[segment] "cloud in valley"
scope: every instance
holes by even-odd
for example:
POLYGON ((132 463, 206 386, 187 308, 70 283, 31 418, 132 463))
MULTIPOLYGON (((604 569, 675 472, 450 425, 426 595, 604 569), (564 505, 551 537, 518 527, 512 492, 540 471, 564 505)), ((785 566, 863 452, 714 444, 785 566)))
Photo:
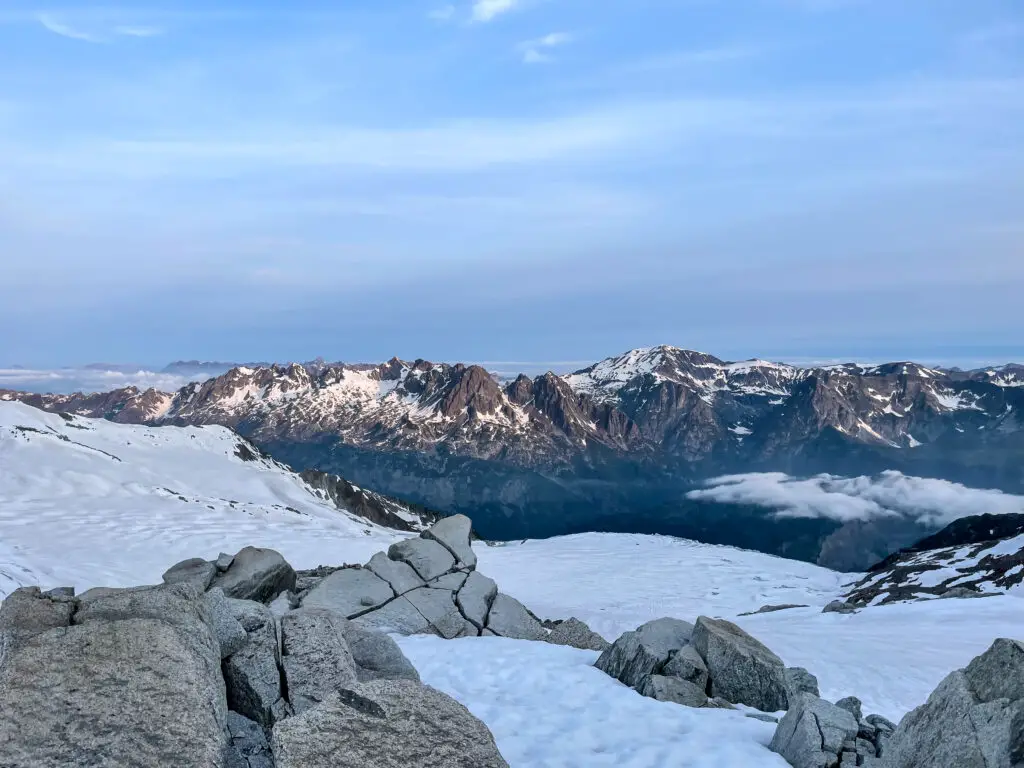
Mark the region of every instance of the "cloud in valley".
POLYGON ((903 516, 925 525, 944 526, 956 519, 977 514, 1024 513, 1024 497, 1007 494, 997 490, 971 488, 949 481, 908 476, 896 471, 887 471, 877 476, 841 477, 825 474, 807 478, 795 478, 782 473, 757 473, 723 476, 709 480, 704 488, 687 493, 687 499, 753 505, 775 510, 778 517, 826 518, 844 522, 890 516, 903 516))

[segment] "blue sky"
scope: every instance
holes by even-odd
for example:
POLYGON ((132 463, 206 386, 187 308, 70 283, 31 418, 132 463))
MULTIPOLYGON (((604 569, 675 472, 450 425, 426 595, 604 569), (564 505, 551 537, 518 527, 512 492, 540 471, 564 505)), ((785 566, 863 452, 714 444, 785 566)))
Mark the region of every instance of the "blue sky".
POLYGON ((455 2, 179 2, 52 6, 6 0, 0 7, 0 364, 47 366, 96 360, 159 363, 175 358, 376 360, 391 357, 504 361, 588 361, 637 346, 671 343, 723 356, 1007 359, 1024 357, 1024 9, 1018 0, 463 0, 455 2))

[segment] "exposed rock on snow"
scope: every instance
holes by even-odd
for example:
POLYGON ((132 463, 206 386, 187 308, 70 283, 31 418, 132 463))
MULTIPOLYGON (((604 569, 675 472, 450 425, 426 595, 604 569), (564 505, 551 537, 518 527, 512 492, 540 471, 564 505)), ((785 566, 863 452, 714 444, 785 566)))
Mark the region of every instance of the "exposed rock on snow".
POLYGON ((858 609, 857 605, 841 600, 834 600, 829 603, 822 609, 822 613, 828 613, 832 612, 846 614, 855 613, 858 609))
POLYGON ((366 567, 380 578, 388 582, 396 595, 401 595, 425 585, 424 580, 420 578, 414 569, 407 563, 390 559, 384 552, 379 552, 371 558, 366 567))
POLYGON ((531 614, 520 602, 499 592, 493 602, 487 620, 487 628, 499 636, 527 640, 542 640, 547 638, 547 632, 536 617, 531 614))
MULTIPOLYGON (((349 621, 344 613, 356 605, 383 617, 398 604, 419 618, 417 630, 452 637, 479 632, 459 611, 455 595, 467 579, 466 572, 445 573, 435 582, 446 588, 420 587, 397 599, 388 583, 363 567, 333 569, 306 597, 323 598, 321 607, 290 608, 290 592, 278 590, 296 574, 277 552, 245 548, 224 572, 236 594, 258 595, 282 611, 280 618, 263 602, 225 597, 223 582, 202 591, 217 570, 215 563, 188 560, 169 570, 168 584, 135 588, 90 590, 81 599, 65 593, 44 596, 37 587, 16 590, 0 607, 0 764, 8 768, 35 768, 40 765, 93 765, 100 754, 104 766, 202 765, 214 768, 279 768, 283 766, 506 766, 487 727, 451 698, 420 683, 418 673, 392 638, 349 621), (389 596, 379 611, 365 605, 368 579, 389 596)), ((512 599, 494 615, 495 624, 520 633, 536 618, 512 599)))
POLYGON ((209 587, 218 570, 215 564, 199 558, 193 558, 178 563, 166 571, 162 576, 163 582, 169 584, 183 582, 193 583, 202 591, 209 587))
POLYGON ((457 596, 457 603, 460 609, 467 619, 481 630, 486 626, 487 616, 497 594, 497 586, 495 582, 475 570, 469 576, 457 596))
POLYGON ((645 679, 639 692, 643 695, 661 701, 669 701, 683 705, 697 708, 705 706, 709 700, 703 688, 691 682, 679 678, 660 675, 649 675, 645 679))
MULTIPOLYGON (((848 711, 812 695, 804 694, 797 698, 778 725, 770 747, 796 768, 826 768, 830 766, 847 765, 842 756, 844 745, 855 744, 858 731, 858 722, 848 711)), ((852 765, 857 764, 855 756, 852 765)))
POLYGON ((464 515, 458 514, 440 520, 424 532, 423 536, 442 544, 456 559, 460 567, 471 569, 476 568, 477 558, 471 547, 471 539, 472 525, 470 519, 464 515))
POLYGON ((316 708, 284 721, 274 728, 272 744, 277 768, 389 768, 393 766, 444 766, 448 768, 507 768, 488 729, 458 702, 430 687, 409 681, 376 681, 356 685, 340 692, 316 708))
POLYGON ((222 588, 226 596, 230 598, 268 602, 285 590, 295 590, 296 573, 280 554, 272 550, 252 547, 246 547, 235 555, 229 568, 213 580, 213 585, 222 588))
POLYGON ((976 658, 964 669, 953 672, 934 691, 926 703, 906 715, 892 736, 883 756, 883 767, 888 768, 916 768, 920 766, 954 766, 968 768, 998 766, 1002 768, 1014 768, 1024 763, 1024 642, 998 638, 986 652, 976 658))
POLYGON ((388 558, 409 564, 424 581, 429 581, 445 574, 454 569, 455 565, 455 558, 446 548, 437 542, 423 538, 404 540, 391 546, 388 551, 388 558))
POLYGON ((710 678, 707 666, 697 649, 691 645, 687 645, 674 654, 666 664, 663 669, 664 674, 688 681, 696 685, 703 691, 707 690, 710 678))
POLYGON ((625 684, 638 690, 642 688, 647 677, 661 671, 674 653, 689 644, 694 626, 687 622, 670 618, 661 618, 642 625, 634 631, 625 633, 603 652, 595 664, 597 668, 625 684))
POLYGON ((814 675, 804 668, 798 667, 784 669, 784 674, 787 693, 787 697, 790 701, 794 701, 800 693, 808 693, 816 696, 820 696, 818 681, 815 675, 814 675))
POLYGON ((711 680, 711 694, 737 704, 744 704, 769 712, 785 709, 787 705, 786 683, 783 661, 759 641, 731 622, 703 617, 698 618, 693 631, 692 644, 705 661, 711 680))
POLYGON ((592 631, 588 625, 580 620, 574 617, 557 623, 546 638, 548 642, 560 645, 565 645, 585 650, 605 651, 611 644, 597 633, 592 631))

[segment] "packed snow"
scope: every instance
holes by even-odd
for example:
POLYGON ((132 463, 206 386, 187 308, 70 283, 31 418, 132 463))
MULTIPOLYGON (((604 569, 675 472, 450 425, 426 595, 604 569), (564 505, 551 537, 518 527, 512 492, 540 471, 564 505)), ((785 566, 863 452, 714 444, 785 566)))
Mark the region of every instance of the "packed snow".
MULTIPOLYGON (((238 438, 223 428, 135 427, 48 415, 15 402, 0 405, 0 597, 20 585, 92 587, 155 583, 170 564, 187 557, 212 557, 250 544, 276 548, 297 568, 364 561, 403 535, 367 524, 321 502, 296 476, 268 460, 245 461, 235 455, 238 438)), ((995 637, 1024 637, 1024 603, 1018 594, 975 600, 945 600, 867 608, 851 616, 820 612, 855 576, 758 553, 659 536, 584 534, 550 540, 475 546, 481 571, 543 618, 579 617, 610 640, 650 619, 666 615, 691 620, 702 614, 734 619, 793 666, 804 666, 817 675, 825 698, 858 695, 867 709, 895 720, 924 700, 944 676, 986 649, 995 637), (768 603, 809 606, 740 617, 768 603)), ((597 653, 533 642, 491 638, 397 637, 425 681, 457 698, 489 726, 512 768, 617 766, 632 768, 782 768, 786 763, 766 748, 775 727, 738 711, 698 710, 647 699, 591 667, 597 653)))

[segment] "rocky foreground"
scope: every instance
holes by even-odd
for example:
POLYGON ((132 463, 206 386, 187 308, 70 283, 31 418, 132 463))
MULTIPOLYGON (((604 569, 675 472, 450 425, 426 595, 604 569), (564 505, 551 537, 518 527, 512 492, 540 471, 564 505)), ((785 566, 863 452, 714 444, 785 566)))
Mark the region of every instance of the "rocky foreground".
POLYGON ((1018 768, 1024 764, 1024 643, 1001 638, 966 668, 950 674, 923 705, 896 723, 865 713, 853 695, 834 703, 819 698, 816 677, 805 669, 787 668, 776 654, 731 622, 703 616, 692 623, 669 617, 646 623, 610 644, 577 619, 544 623, 477 570, 467 518, 455 515, 373 557, 368 563, 296 572, 277 552, 249 547, 213 561, 187 560, 166 571, 163 584, 123 589, 18 589, 0 606, 0 767, 48 766, 198 766, 222 768, 318 768, 322 766, 420 766, 485 767, 506 765, 488 728, 455 700, 425 684, 388 632, 445 637, 494 636, 559 643, 602 652, 595 667, 645 696, 689 707, 743 708, 749 716, 779 723, 770 747, 795 767, 870 766, 885 768, 1018 768))

